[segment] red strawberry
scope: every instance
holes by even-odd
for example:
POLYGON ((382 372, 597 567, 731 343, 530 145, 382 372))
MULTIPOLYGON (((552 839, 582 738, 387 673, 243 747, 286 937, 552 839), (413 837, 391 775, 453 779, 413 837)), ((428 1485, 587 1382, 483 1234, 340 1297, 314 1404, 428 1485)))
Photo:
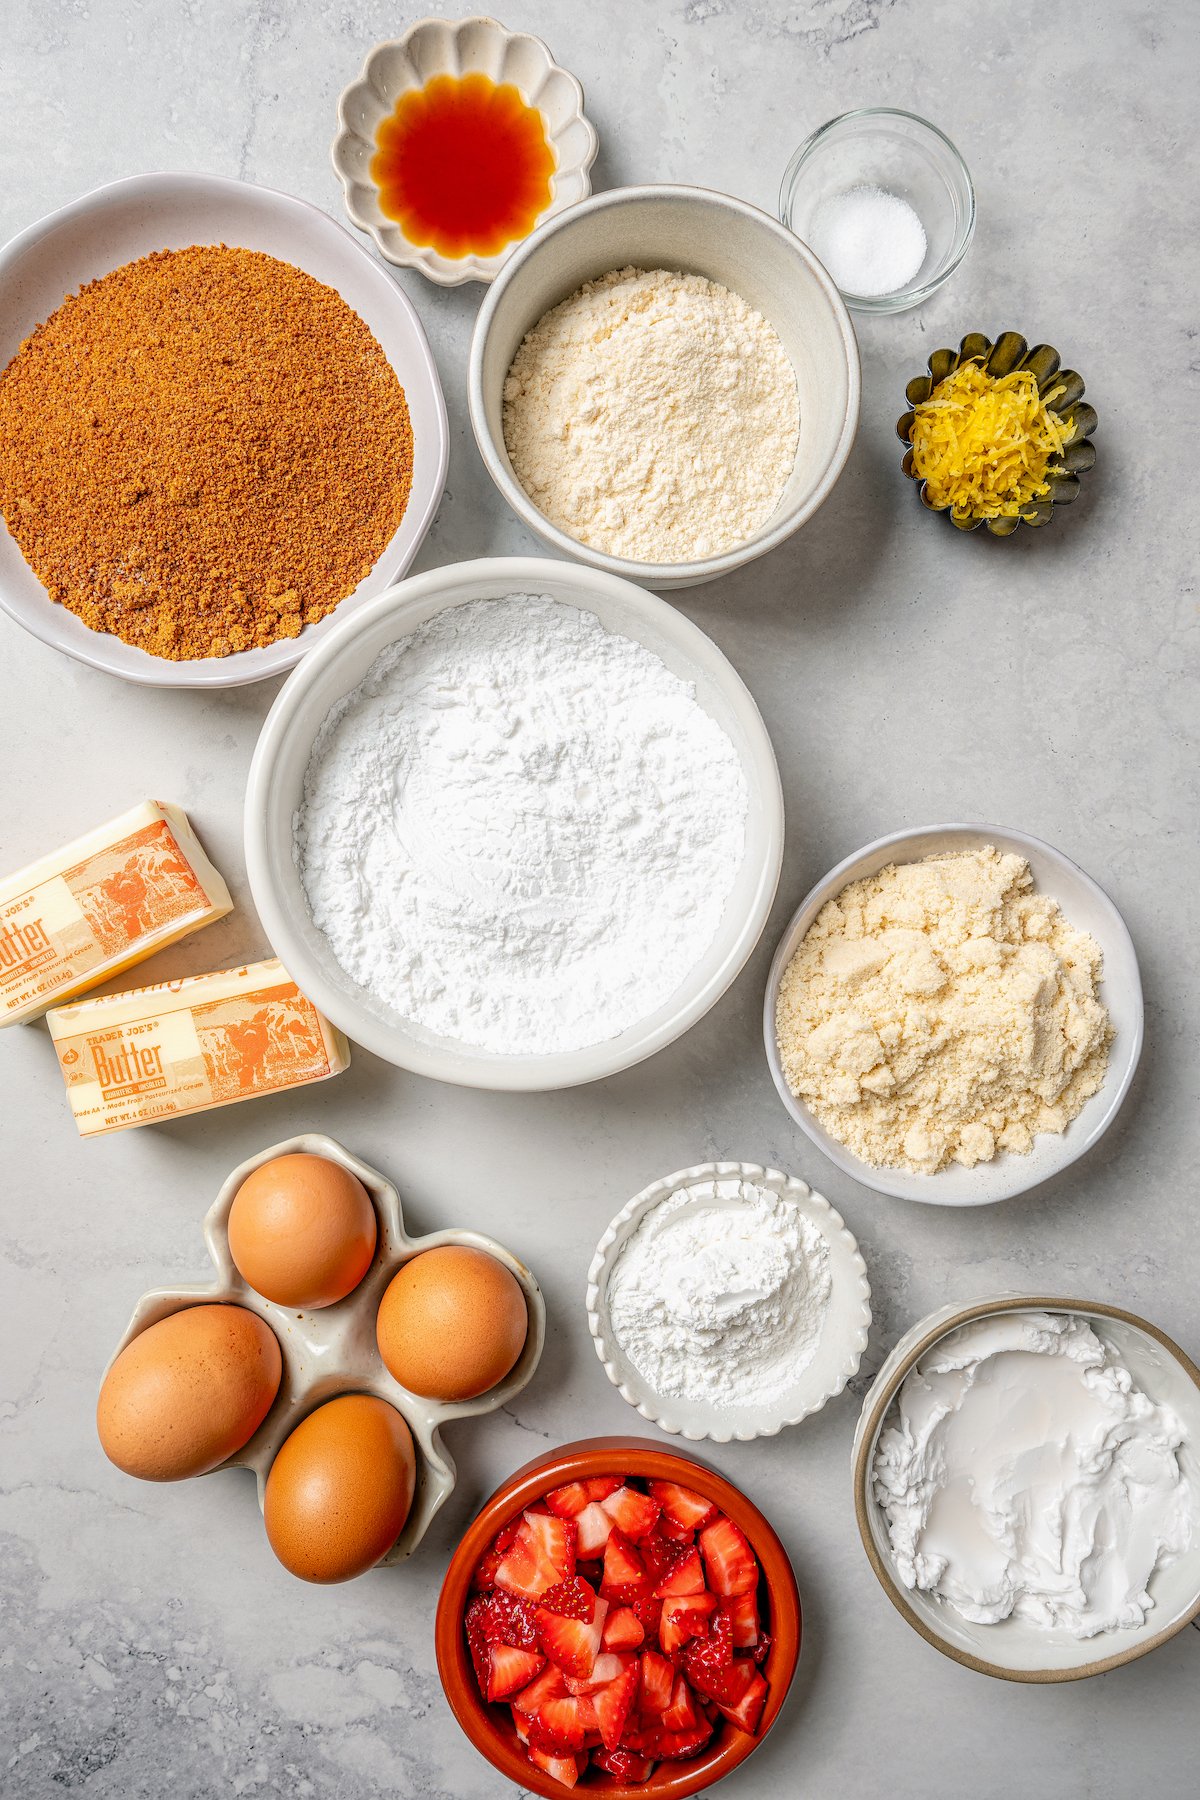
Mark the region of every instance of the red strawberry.
POLYGON ((501 1643, 493 1643, 488 1650, 488 1674, 485 1693, 489 1702, 501 1701, 527 1687, 544 1667, 545 1660, 542 1656, 501 1643))
POLYGON ((542 1671, 531 1684, 513 1697, 512 1702, 514 1721, 520 1733, 521 1727, 519 1722, 522 1716, 529 1717, 537 1713, 546 1700, 563 1696, 567 1692, 565 1679, 561 1671, 553 1664, 547 1662, 542 1671))
POLYGON ((670 1568, 654 1591, 655 1598, 664 1598, 670 1595, 687 1595, 701 1593, 705 1588, 704 1570, 699 1552, 693 1548, 684 1553, 670 1568))
POLYGON ((737 1659, 731 1668, 723 1685, 723 1694, 712 1696, 721 1713, 741 1730, 753 1735, 757 1730, 768 1692, 767 1682, 752 1662, 745 1659, 737 1659))
POLYGON ((617 1748, 639 1691, 639 1671, 634 1663, 622 1671, 618 1677, 597 1690, 591 1698, 604 1746, 611 1750, 617 1748))
POLYGON ((636 1541, 644 1537, 652 1530, 661 1510, 657 1501, 625 1484, 599 1503, 611 1519, 630 1540, 636 1541))
POLYGON ((618 1678, 629 1663, 637 1660, 630 1655, 620 1655, 602 1650, 596 1657, 591 1673, 587 1678, 566 1677, 567 1692, 574 1694, 593 1694, 596 1689, 618 1678))
POLYGON ((602 1556, 614 1521, 598 1502, 591 1501, 574 1520, 577 1532, 577 1554, 582 1560, 602 1556))
POLYGON ((676 1676, 670 1704, 661 1715, 662 1729, 673 1732, 693 1730, 702 1716, 698 1713, 687 1678, 681 1673, 676 1676))
POLYGON ((694 1539, 694 1532, 688 1527, 678 1523, 663 1512, 656 1524, 656 1531, 672 1543, 691 1545, 694 1539))
POLYGON ((555 1584, 540 1596, 539 1605, 549 1611, 585 1622, 590 1622, 594 1615, 596 1603, 596 1592, 582 1579, 576 1575, 569 1580, 555 1584))
POLYGON ((711 1738, 714 1727, 708 1718, 702 1717, 693 1729, 674 1733, 663 1730, 660 1725, 626 1733, 623 1746, 636 1753, 663 1760, 683 1760, 694 1756, 711 1738))
POLYGON ((606 1651, 633 1650, 641 1646, 645 1636, 644 1629, 635 1612, 627 1606, 618 1606, 610 1609, 606 1619, 602 1639, 602 1649, 606 1651))
POLYGON ((592 1760, 596 1767, 613 1776, 616 1781, 622 1784, 637 1784, 645 1781, 652 1771, 653 1763, 651 1758, 637 1755, 622 1748, 613 1750, 599 1749, 593 1752, 592 1760))
POLYGON ((657 1529, 646 1536, 638 1546, 638 1551, 654 1584, 659 1583, 685 1552, 681 1544, 666 1537, 657 1529))
POLYGON ((765 1660, 771 1646, 772 1640, 771 1635, 763 1632, 752 1652, 752 1660, 757 1665, 761 1665, 765 1660))
POLYGON ((701 1532, 699 1540, 710 1590, 723 1597, 756 1592, 759 1580, 758 1566, 748 1542, 738 1526, 724 1515, 718 1515, 717 1519, 701 1532))
POLYGON ((654 1599, 649 1579, 640 1582, 606 1590, 604 1596, 613 1607, 631 1610, 641 1624, 645 1638, 657 1637, 661 1613, 661 1601, 654 1599))
POLYGON ((651 1480, 648 1490, 671 1521, 693 1534, 713 1519, 717 1510, 713 1503, 691 1489, 673 1482, 662 1480, 651 1480))
POLYGON ((468 1645, 480 1688, 486 1693, 490 1677, 489 1649, 496 1643, 527 1652, 536 1652, 538 1648, 536 1621, 532 1609, 525 1602, 505 1593, 493 1591, 477 1596, 468 1608, 464 1622, 468 1645))
POLYGON ((590 1501, 601 1502, 620 1489, 623 1484, 623 1476, 615 1476, 595 1477, 589 1478, 584 1482, 590 1501))
POLYGON ((702 1594, 673 1596, 663 1600, 659 1631, 659 1641, 663 1652, 669 1655, 689 1640, 707 1633, 709 1616, 716 1610, 717 1598, 708 1592, 702 1594))
POLYGON ((495 1587, 495 1571, 514 1540, 520 1523, 519 1518, 502 1528, 478 1564, 471 1584, 475 1589, 486 1590, 495 1587))
POLYGON ((526 1598, 536 1599, 549 1588, 568 1579, 574 1574, 576 1557, 575 1526, 548 1513, 527 1510, 523 1515, 512 1543, 494 1573, 496 1586, 526 1598))
POLYGON ((541 1749, 534 1745, 528 1745, 526 1753, 532 1764, 569 1789, 575 1786, 586 1765, 586 1759, 582 1757, 558 1755, 541 1749))
POLYGON ((529 1720, 529 1745, 558 1754, 573 1754, 583 1749, 588 1731, 595 1728, 595 1715, 590 1700, 580 1697, 566 1696, 547 1700, 529 1720))
POLYGON ((756 1599, 753 1593, 744 1593, 722 1601, 719 1611, 720 1615, 728 1619, 731 1627, 733 1647, 737 1649, 750 1649, 759 1643, 760 1631, 756 1599))
POLYGON ((548 1658, 567 1675, 586 1680, 591 1676, 600 1645, 608 1604, 606 1600, 594 1598, 592 1619, 586 1621, 567 1616, 539 1607, 536 1614, 540 1646, 548 1658))
POLYGON ((567 1519, 575 1517, 590 1502, 585 1481, 576 1481, 558 1488, 546 1494, 545 1502, 551 1512, 560 1518, 567 1519))
POLYGON ((614 1526, 610 1533, 604 1556, 603 1592, 641 1583, 646 1577, 646 1567, 638 1553, 620 1530, 614 1526))
POLYGON ((640 1657, 640 1687, 638 1705, 640 1712, 648 1717, 657 1719, 666 1711, 672 1701, 675 1679, 675 1668, 666 1658, 653 1650, 648 1650, 640 1657))
POLYGON ((732 1630, 729 1619, 719 1611, 710 1622, 707 1634, 699 1635, 687 1644, 684 1654, 684 1666, 693 1682, 702 1692, 707 1691, 695 1671, 723 1672, 734 1661, 732 1630))

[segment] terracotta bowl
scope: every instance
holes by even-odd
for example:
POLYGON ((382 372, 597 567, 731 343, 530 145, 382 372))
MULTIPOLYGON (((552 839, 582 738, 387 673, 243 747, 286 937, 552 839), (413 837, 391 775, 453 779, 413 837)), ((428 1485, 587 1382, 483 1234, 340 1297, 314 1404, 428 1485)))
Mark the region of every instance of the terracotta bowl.
POLYGON ((752 1546, 762 1571, 766 1596, 759 1606, 773 1641, 762 1669, 770 1688, 758 1733, 752 1737, 723 1720, 706 1750, 688 1762, 659 1762, 647 1782, 631 1785, 589 1769, 575 1792, 602 1792, 612 1800, 652 1796, 657 1800, 681 1800, 704 1791, 741 1764, 767 1735, 782 1708, 798 1662, 802 1630, 800 1599, 790 1561, 778 1536, 759 1510, 723 1477, 695 1461, 646 1438, 606 1437, 571 1442, 528 1463, 498 1489, 467 1529, 448 1567, 438 1604, 435 1631, 438 1670, 450 1707, 476 1749, 517 1786, 550 1800, 561 1800, 567 1790, 530 1763, 511 1723, 508 1706, 486 1704, 479 1692, 462 1625, 473 1571, 493 1537, 511 1517, 549 1491, 570 1481, 617 1473, 680 1482, 708 1497, 738 1525, 752 1546))

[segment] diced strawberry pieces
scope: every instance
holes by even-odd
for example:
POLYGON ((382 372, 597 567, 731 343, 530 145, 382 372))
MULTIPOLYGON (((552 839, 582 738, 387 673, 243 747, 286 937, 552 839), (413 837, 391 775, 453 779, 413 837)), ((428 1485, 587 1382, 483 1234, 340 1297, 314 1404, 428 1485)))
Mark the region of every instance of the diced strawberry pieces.
POLYGON ((583 1749, 588 1731, 595 1728, 595 1716, 590 1699, 568 1695, 547 1700, 529 1721, 529 1740, 531 1745, 556 1754, 574 1754, 583 1749))
POLYGON ((614 1521, 600 1503, 593 1501, 588 1504, 574 1520, 577 1533, 577 1556, 584 1560, 602 1556, 614 1521))
POLYGON ((591 1697, 603 1743, 608 1750, 617 1748, 639 1691, 639 1672, 637 1666, 633 1665, 623 1670, 616 1678, 597 1690, 591 1697))
POLYGON ((560 1755, 529 1744, 526 1753, 532 1764, 569 1789, 573 1789, 586 1766, 586 1759, 581 1757, 560 1755))
POLYGON ((661 1510, 657 1501, 649 1495, 625 1485, 617 1489, 600 1503, 610 1518, 628 1538, 635 1542, 648 1534, 653 1528, 661 1510))
POLYGON ((719 1610, 711 1620, 706 1633, 697 1635, 684 1649, 684 1663, 693 1684, 706 1691, 696 1675, 696 1671, 711 1671, 717 1674, 727 1669, 735 1659, 731 1623, 719 1610))
POLYGON ((589 1477, 584 1484, 588 1491, 589 1499, 595 1502, 601 1502, 620 1489, 624 1484, 624 1478, 620 1476, 589 1477))
POLYGON ((637 1551, 619 1528, 613 1527, 610 1533, 604 1555, 603 1592, 644 1582, 647 1572, 646 1567, 637 1551))
POLYGON ((586 1680, 591 1677, 600 1646, 608 1605, 606 1600, 593 1597, 593 1612, 590 1620, 564 1616, 539 1606, 536 1614, 539 1642, 546 1656, 567 1675, 586 1680))
POLYGON ((485 1691, 488 1702, 500 1702, 527 1687, 544 1667, 545 1660, 541 1655, 496 1642, 488 1647, 488 1672, 485 1691))
POLYGON ((621 1747, 613 1750, 601 1749, 593 1753, 592 1760, 595 1766, 622 1784, 638 1784, 647 1780, 653 1768, 653 1761, 650 1757, 638 1755, 621 1747))
POLYGON ((691 1639, 707 1632, 709 1619, 718 1603, 715 1595, 707 1592, 693 1595, 672 1596, 663 1600, 659 1631, 659 1641, 663 1652, 669 1655, 691 1639))
POLYGON ((684 1667, 689 1680, 697 1692, 719 1705, 737 1705, 756 1676, 756 1668, 751 1658, 729 1656, 723 1658, 715 1654, 715 1639, 690 1643, 684 1654, 684 1667))
POLYGON ((602 1652, 596 1656, 591 1673, 587 1678, 566 1677, 567 1691, 573 1694, 592 1694, 596 1689, 617 1679, 623 1673, 629 1659, 611 1652, 602 1652))
POLYGON ((755 1592, 759 1581, 758 1566, 748 1542, 738 1526, 724 1515, 720 1516, 702 1531, 699 1538, 709 1588, 718 1595, 726 1597, 755 1592))
POLYGON ((693 1756, 707 1744, 714 1730, 713 1722, 702 1716, 697 1725, 690 1730, 674 1733, 664 1730, 659 1723, 651 1727, 626 1732, 623 1747, 658 1760, 683 1760, 693 1756))
POLYGON ((664 1538, 675 1544, 692 1545, 695 1533, 688 1527, 678 1523, 662 1512, 654 1530, 664 1538))
POLYGON ((514 1710, 514 1718, 522 1716, 533 1717, 547 1700, 564 1696, 567 1692, 565 1676, 554 1664, 547 1662, 541 1672, 527 1688, 523 1689, 513 1697, 511 1704, 514 1710))
POLYGON ((576 1560, 576 1534, 574 1525, 549 1513, 525 1510, 511 1545, 493 1574, 496 1586, 526 1598, 536 1599, 549 1588, 573 1577, 576 1560))
POLYGON ((768 1684, 753 1662, 745 1662, 739 1659, 734 1668, 749 1668, 751 1678, 744 1686, 736 1699, 724 1699, 718 1696, 712 1696, 721 1713, 733 1724, 743 1731, 753 1735, 758 1728, 768 1692, 768 1684))
POLYGON ((654 1591, 655 1598, 664 1598, 668 1596, 698 1594, 705 1590, 704 1568, 698 1551, 693 1547, 674 1563, 654 1591))
POLYGON ((752 1659, 756 1665, 760 1665, 764 1662, 771 1647, 772 1639, 769 1633, 762 1633, 752 1652, 752 1659))
POLYGON ((563 1519, 572 1519, 590 1502, 586 1482, 578 1481, 567 1484, 548 1493, 545 1497, 546 1504, 552 1513, 563 1519))
POLYGON ((735 1649, 752 1649, 759 1643, 760 1628, 755 1594, 745 1593, 725 1599, 720 1603, 719 1614, 729 1620, 732 1636, 732 1644, 735 1649))
POLYGON ((641 1646, 645 1637, 644 1628, 635 1611, 627 1606, 611 1607, 605 1622, 602 1638, 602 1650, 608 1651, 634 1650, 641 1646))
POLYGON ((667 1517, 676 1524, 695 1534, 715 1517, 717 1510, 713 1503, 693 1490, 680 1484, 664 1480, 651 1480, 649 1484, 649 1491, 667 1517))
POLYGON ((699 1723, 700 1717, 695 1704, 690 1686, 685 1676, 681 1672, 676 1677, 670 1705, 662 1714, 661 1721, 663 1728, 672 1732, 691 1730, 699 1723))
POLYGON ((528 1511, 524 1514, 523 1526, 518 1530, 518 1537, 527 1529, 536 1542, 539 1554, 558 1571, 561 1579, 568 1580, 575 1573, 577 1533, 573 1525, 548 1513, 528 1511))
POLYGON ((576 1576, 567 1581, 558 1583, 546 1590, 539 1600, 540 1606, 561 1616, 575 1618, 588 1623, 594 1616, 597 1593, 581 1578, 576 1576))
POLYGON ((639 1545, 637 1552, 644 1562, 653 1584, 660 1582, 685 1552, 680 1543, 667 1537, 656 1527, 655 1531, 646 1536, 639 1545))
POLYGON ((648 1650, 640 1657, 640 1687, 638 1701, 639 1711, 647 1717, 660 1718, 672 1702, 676 1672, 670 1660, 653 1650, 648 1650))

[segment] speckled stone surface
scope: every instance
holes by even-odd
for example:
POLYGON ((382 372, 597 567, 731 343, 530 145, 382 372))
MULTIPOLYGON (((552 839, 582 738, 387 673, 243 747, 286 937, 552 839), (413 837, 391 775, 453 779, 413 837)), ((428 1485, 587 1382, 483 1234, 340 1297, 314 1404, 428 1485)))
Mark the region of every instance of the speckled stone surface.
MULTIPOLYGON (((505 1785, 463 1739, 442 1698, 432 1658, 431 1620, 443 1562, 478 1501, 543 1444, 640 1423, 605 1381, 587 1336, 581 1298, 591 1249, 611 1215, 649 1179, 713 1156, 760 1160, 797 1173, 828 1194, 860 1237, 875 1290, 877 1326, 856 1388, 796 1431, 710 1457, 765 1507, 791 1550, 806 1606, 806 1648, 791 1702, 770 1740, 725 1788, 731 1800, 800 1792, 811 1800, 1006 1800, 1014 1793, 1093 1800, 1194 1788, 1200 1634, 1189 1629, 1149 1659, 1100 1680, 1044 1691, 992 1682, 941 1659, 909 1630, 877 1589, 852 1525, 847 1465, 858 1396, 899 1332, 937 1303, 1016 1287, 1123 1300, 1200 1352, 1195 1176, 1197 845, 1194 747, 1197 547, 1187 450, 1198 370, 1195 120, 1198 10, 1106 0, 1087 9, 965 8, 939 0, 615 0, 593 7, 524 0, 504 18, 542 33, 584 84, 602 143, 596 186, 653 178, 713 184, 773 209, 782 165, 808 130, 855 104, 894 103, 933 117, 961 147, 978 182, 979 232, 963 270, 925 310, 863 325, 863 427, 847 473, 825 508, 787 548, 735 578, 677 599, 744 673, 775 737, 790 815, 778 908, 757 955, 722 1005, 667 1054, 602 1086, 532 1099, 464 1092, 408 1077, 360 1052, 346 1077, 305 1094, 84 1145, 76 1140, 43 1029, 8 1030, 0 1040, 5 1125, 0 1378, 0 1793, 8 1800, 397 1795, 501 1800, 505 1785), (268 1553, 249 1480, 235 1473, 172 1489, 138 1485, 106 1464, 92 1430, 96 1378, 143 1289, 205 1276, 200 1218, 230 1167, 254 1150, 308 1126, 331 1132, 398 1180, 415 1230, 456 1222, 497 1234, 537 1268, 551 1309, 545 1365, 514 1409, 450 1432, 461 1484, 413 1563, 327 1592, 293 1582, 268 1553), (775 935, 808 885, 856 845, 902 824, 964 817, 1010 822, 1051 840, 1093 873, 1121 906, 1141 954, 1147 1001, 1146 1056, 1123 1116, 1100 1150, 1050 1186, 993 1210, 958 1215, 875 1198, 822 1161, 777 1104, 758 1035, 762 985, 775 935), (1100 460, 1081 502, 1044 535, 962 537, 918 507, 892 434, 906 381, 935 345, 1010 326, 1060 346, 1100 410, 1100 460)), ((407 15, 381 0, 8 1, 0 60, 0 217, 6 236, 100 182, 158 166, 221 171, 294 191, 341 214, 326 154, 339 89, 407 15)), ((270 686, 207 697, 136 690, 65 661, 0 618, 5 725, 0 860, 13 867, 152 791, 185 803, 236 893, 237 914, 148 967, 151 978, 230 963, 264 950, 241 872, 240 792, 270 686)), ((495 498, 465 420, 464 357, 479 290, 437 291, 403 275, 431 334, 448 394, 454 445, 447 499, 418 565, 535 547, 495 498)))

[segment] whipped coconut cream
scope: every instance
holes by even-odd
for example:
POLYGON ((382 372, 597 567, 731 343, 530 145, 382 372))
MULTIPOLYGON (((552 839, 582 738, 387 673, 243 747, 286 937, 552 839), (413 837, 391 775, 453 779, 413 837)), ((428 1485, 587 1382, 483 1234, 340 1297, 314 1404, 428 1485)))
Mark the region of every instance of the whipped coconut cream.
POLYGON ((1083 1638, 1111 1629, 1139 1627, 1155 1603, 1147 1590, 1156 1571, 1188 1549, 1197 1526, 1197 1492, 1179 1465, 1185 1431, 1176 1413, 1146 1396, 1089 1325, 1079 1316, 1029 1312, 984 1319, 954 1332, 928 1352, 908 1375, 897 1396, 899 1422, 881 1433, 874 1464, 874 1493, 885 1515, 899 1576, 906 1586, 937 1594, 972 1622, 992 1624, 1012 1616, 1083 1638))

